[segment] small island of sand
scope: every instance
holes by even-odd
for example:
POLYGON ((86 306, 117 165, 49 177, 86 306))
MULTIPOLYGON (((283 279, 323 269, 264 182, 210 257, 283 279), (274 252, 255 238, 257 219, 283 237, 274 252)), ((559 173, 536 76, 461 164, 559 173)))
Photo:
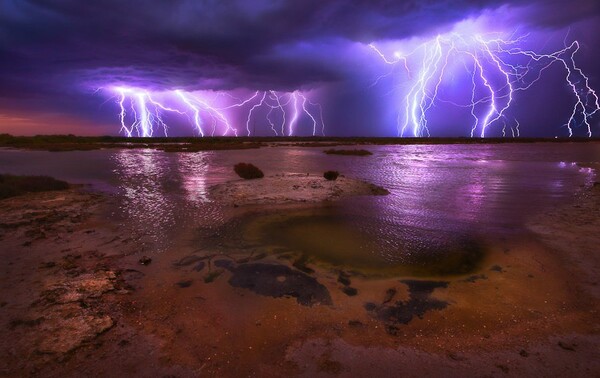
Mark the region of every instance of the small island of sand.
POLYGON ((213 198, 216 201, 238 205, 269 204, 281 204, 299 202, 313 202, 332 201, 344 197, 362 195, 386 195, 390 192, 385 189, 376 185, 357 179, 341 176, 334 180, 327 180, 321 176, 312 174, 286 173, 253 180, 236 180, 213 186, 210 191, 213 198))

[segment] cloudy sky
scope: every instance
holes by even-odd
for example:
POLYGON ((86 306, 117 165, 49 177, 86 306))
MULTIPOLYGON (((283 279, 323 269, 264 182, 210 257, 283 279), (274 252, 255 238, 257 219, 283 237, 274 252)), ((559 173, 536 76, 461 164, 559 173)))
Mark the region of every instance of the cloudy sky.
MULTIPOLYGON (((411 0, 407 1, 361 0, 155 0, 151 1, 97 0, 0 0, 0 131, 15 134, 60 133, 95 135, 119 133, 118 98, 111 88, 118 86, 134 87, 157 93, 172 91, 242 93, 270 90, 284 92, 302 91, 321 104, 327 135, 397 135, 397 120, 404 112, 402 101, 422 61, 410 61, 411 76, 385 64, 368 45, 380 46, 385 53, 393 54, 393 46, 408 47, 456 30, 466 34, 496 32, 509 36, 524 36, 523 47, 541 53, 551 53, 577 40, 580 47, 575 57, 578 66, 589 78, 589 88, 600 88, 600 3, 596 0, 546 0, 512 1, 480 0, 411 0)), ((573 109, 575 98, 569 91, 564 68, 557 64, 541 73, 540 80, 526 91, 518 93, 506 117, 511 122, 519 118, 522 136, 565 136, 567 131, 564 125, 573 109)), ((429 114, 432 135, 466 135, 469 121, 459 109, 451 109, 448 101, 459 102, 463 89, 470 84, 468 75, 455 73, 457 90, 444 89, 447 102, 435 102, 429 114)), ((193 135, 196 130, 174 119, 173 135, 193 135)), ((590 121, 592 128, 600 135, 599 112, 590 121)), ((501 127, 496 124, 489 135, 498 134, 501 127)), ((575 135, 584 135, 586 130, 575 127, 575 135)), ((234 124, 244 117, 232 116, 234 124)))

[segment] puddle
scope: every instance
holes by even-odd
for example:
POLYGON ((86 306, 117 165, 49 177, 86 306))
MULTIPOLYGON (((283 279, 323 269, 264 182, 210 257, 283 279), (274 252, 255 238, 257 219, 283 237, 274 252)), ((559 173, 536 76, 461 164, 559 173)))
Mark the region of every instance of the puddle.
POLYGON ((238 231, 242 241, 272 251, 284 251, 301 256, 303 262, 328 266, 348 270, 371 277, 408 276, 441 276, 464 275, 476 271, 481 265, 485 256, 485 250, 482 242, 474 237, 460 233, 385 224, 381 224, 382 220, 365 216, 348 215, 341 212, 334 206, 307 210, 297 210, 249 217, 238 231), (385 234, 380 233, 382 229, 386 230, 385 234))

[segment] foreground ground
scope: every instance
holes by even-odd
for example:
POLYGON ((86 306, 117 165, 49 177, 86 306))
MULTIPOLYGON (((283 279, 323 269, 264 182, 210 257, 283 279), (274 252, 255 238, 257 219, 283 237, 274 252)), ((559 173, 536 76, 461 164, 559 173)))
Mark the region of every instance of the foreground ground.
MULTIPOLYGON (((322 205, 291 201, 270 208, 266 218, 235 203, 235 210, 255 220, 241 233, 240 217, 234 217, 223 227, 181 236, 181 242, 170 250, 144 261, 144 234, 137 234, 113 214, 114 201, 110 196, 91 193, 80 188, 21 196, 0 201, 1 323, 0 352, 2 376, 289 376, 597 376, 600 372, 600 326, 598 310, 600 256, 596 247, 600 242, 600 184, 583 191, 571 204, 531 220, 523 236, 513 240, 490 240, 486 257, 467 273, 441 277, 376 275, 314 259, 286 248, 259 245, 254 238, 264 219, 280 221, 294 212, 317 209, 322 205), (206 242, 199 250, 190 240, 199 238, 206 242)), ((308 177, 298 191, 309 190, 316 178, 308 177)))

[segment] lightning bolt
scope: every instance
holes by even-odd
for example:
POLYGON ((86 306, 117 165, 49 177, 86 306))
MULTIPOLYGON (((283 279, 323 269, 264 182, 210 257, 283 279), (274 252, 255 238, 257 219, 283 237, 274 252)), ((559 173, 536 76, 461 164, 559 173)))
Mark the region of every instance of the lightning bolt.
POLYGON ((320 124, 320 131, 324 136, 325 128, 321 104, 311 101, 307 94, 300 91, 280 93, 272 90, 266 91, 256 91, 245 99, 241 99, 226 92, 213 92, 212 95, 201 92, 188 92, 181 90, 162 92, 157 96, 147 90, 125 87, 112 87, 112 91, 116 93, 118 98, 119 118, 122 133, 129 137, 136 135, 142 137, 152 137, 157 129, 163 130, 164 136, 168 136, 168 127, 163 117, 163 113, 173 113, 177 115, 186 117, 199 135, 204 136, 209 135, 206 129, 206 123, 210 122, 212 129, 209 136, 215 136, 219 129, 222 135, 239 135, 237 130, 232 124, 232 112, 240 112, 245 114, 247 135, 252 136, 250 125, 253 119, 262 115, 275 135, 279 135, 273 116, 278 115, 281 119, 281 135, 285 135, 286 125, 288 130, 288 135, 293 135, 300 118, 299 106, 312 124, 312 135, 317 135, 317 129, 320 124), (229 104, 218 104, 222 98, 226 98, 229 104), (292 112, 291 119, 286 113, 292 112))
MULTIPOLYGON (((504 137, 508 126, 507 115, 515 101, 515 94, 528 89, 541 79, 543 72, 556 63, 565 69, 565 83, 572 93, 574 100, 574 104, 569 118, 564 125, 568 130, 569 136, 573 136, 575 127, 584 127, 587 135, 592 136, 591 118, 600 110, 598 94, 589 86, 589 79, 576 63, 576 55, 580 48, 579 42, 575 41, 561 49, 550 53, 541 53, 518 47, 528 37, 526 35, 508 39, 496 38, 487 39, 480 35, 464 35, 454 32, 438 36, 417 46, 413 51, 404 55, 394 52, 395 59, 388 58, 379 48, 372 44, 368 45, 385 64, 393 67, 401 65, 408 74, 408 79, 412 82, 407 90, 403 89, 402 112, 398 112, 398 136, 404 136, 410 128, 414 137, 430 135, 427 114, 436 102, 445 102, 460 107, 469 108, 473 122, 470 129, 471 137, 476 136, 485 137, 488 129, 496 124, 502 124, 501 132, 504 137), (471 79, 471 93, 468 104, 459 104, 439 98, 439 93, 450 64, 461 60, 471 79), (416 65, 418 69, 409 69, 409 65, 416 65), (472 62, 471 66, 464 63, 465 59, 472 62), (527 64, 518 64, 525 59, 527 64)), ((519 122, 515 119, 510 128, 514 137, 520 136, 519 122)), ((391 71, 376 78, 372 85, 376 85, 387 76, 391 75, 391 71)))

